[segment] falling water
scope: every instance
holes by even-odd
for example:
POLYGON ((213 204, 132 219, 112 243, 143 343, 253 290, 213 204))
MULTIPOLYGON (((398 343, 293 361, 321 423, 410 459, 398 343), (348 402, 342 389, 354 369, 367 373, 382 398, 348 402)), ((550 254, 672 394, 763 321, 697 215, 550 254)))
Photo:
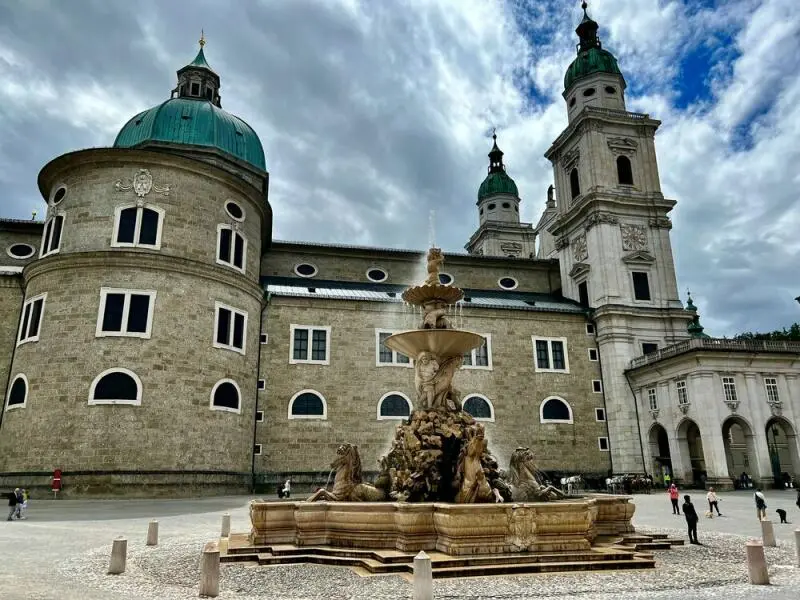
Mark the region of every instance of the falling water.
POLYGON ((430 210, 429 215, 429 248, 435 247, 435 210, 430 210))
POLYGON ((325 489, 327 490, 330 484, 331 479, 334 474, 335 470, 336 469, 331 469, 329 473, 329 475, 325 485, 325 489))

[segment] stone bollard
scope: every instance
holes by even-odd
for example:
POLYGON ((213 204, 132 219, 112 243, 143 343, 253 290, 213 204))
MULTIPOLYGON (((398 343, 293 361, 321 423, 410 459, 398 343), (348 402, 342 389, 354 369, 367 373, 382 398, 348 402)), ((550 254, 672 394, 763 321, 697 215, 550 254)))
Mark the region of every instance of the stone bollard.
POLYGON ((747 562, 750 583, 756 585, 769 585, 769 578, 764 551, 764 547, 761 541, 753 539, 749 539, 746 544, 747 562))
POLYGON ((226 538, 230 536, 230 525, 231 521, 230 518, 230 514, 225 513, 222 518, 221 537, 226 538))
POLYGON ((125 572, 126 565, 127 545, 127 541, 123 536, 113 540, 111 557, 108 572, 108 574, 121 574, 125 572))
POLYGON ((764 547, 777 547, 774 531, 773 525, 771 521, 766 519, 761 521, 762 537, 764 547))
POLYGON ((220 554, 218 549, 205 549, 202 554, 201 559, 201 570, 200 577, 199 596, 216 597, 219 595, 220 572, 220 554))
POLYGON ((433 600, 432 569, 431 559, 424 551, 420 551, 414 558, 413 571, 413 600, 433 600))
POLYGON ((147 546, 154 546, 158 545, 158 520, 150 520, 148 527, 146 543, 147 546))
POLYGON ((794 532, 796 548, 797 562, 797 566, 800 567, 800 529, 798 529, 794 532))

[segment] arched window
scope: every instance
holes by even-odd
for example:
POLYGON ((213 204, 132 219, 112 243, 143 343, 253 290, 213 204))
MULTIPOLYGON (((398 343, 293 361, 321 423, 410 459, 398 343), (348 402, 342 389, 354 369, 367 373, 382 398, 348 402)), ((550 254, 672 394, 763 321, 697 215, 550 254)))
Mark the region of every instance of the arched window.
POLYGON ((89 404, 128 404, 141 405, 142 385, 138 376, 130 370, 122 368, 113 368, 105 371, 96 377, 90 387, 89 404))
POLYGON ((573 199, 580 195, 580 186, 578 169, 574 167, 570 173, 570 177, 571 197, 573 199))
POLYGON ((288 419, 314 419, 327 420, 327 404, 325 398, 320 394, 314 390, 302 390, 293 396, 289 402, 288 415, 288 419))
POLYGON ((239 413, 241 412, 241 393, 237 383, 230 379, 222 379, 216 383, 212 389, 211 394, 210 408, 213 410, 225 411, 239 413))
POLYGON ((404 419, 408 417, 413 409, 411 401, 404 394, 395 391, 387 393, 379 400, 377 418, 378 420, 399 419, 404 419))
POLYGON ((14 408, 24 408, 26 404, 28 388, 28 382, 26 376, 23 374, 18 374, 14 379, 12 384, 9 389, 6 406, 6 410, 14 408))
POLYGON ((494 412, 492 403, 487 397, 480 394, 471 394, 465 398, 462 404, 463 410, 479 421, 485 421, 494 422, 494 412))
POLYGON ((633 185, 632 165, 630 159, 625 156, 619 156, 616 161, 618 176, 618 183, 625 185, 633 185))
POLYGON ((540 423, 573 423, 573 415, 570 405, 563 399, 559 397, 551 397, 544 400, 540 406, 540 423))

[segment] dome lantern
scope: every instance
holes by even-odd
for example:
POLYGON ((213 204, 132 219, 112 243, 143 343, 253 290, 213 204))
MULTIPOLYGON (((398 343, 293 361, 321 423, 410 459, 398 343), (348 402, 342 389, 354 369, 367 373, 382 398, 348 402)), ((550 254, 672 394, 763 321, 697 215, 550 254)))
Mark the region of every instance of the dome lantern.
POLYGON ((564 90, 569 90, 575 82, 589 75, 597 73, 605 73, 619 76, 624 87, 624 79, 614 56, 602 47, 602 44, 597 34, 599 27, 598 23, 590 18, 587 11, 588 7, 587 3, 583 1, 582 6, 584 13, 583 19, 575 30, 579 38, 579 42, 576 46, 578 57, 568 66, 564 81, 564 90))
POLYGON ((503 160, 504 153, 498 147, 496 133, 493 133, 493 146, 488 154, 489 160, 488 174, 480 186, 478 193, 478 202, 490 196, 497 194, 506 194, 518 196, 518 189, 513 179, 507 174, 503 160))

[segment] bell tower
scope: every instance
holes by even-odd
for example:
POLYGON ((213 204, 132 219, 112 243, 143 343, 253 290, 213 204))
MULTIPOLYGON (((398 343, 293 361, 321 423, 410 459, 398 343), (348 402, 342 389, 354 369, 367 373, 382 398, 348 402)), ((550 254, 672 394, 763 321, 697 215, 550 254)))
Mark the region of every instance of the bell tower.
POLYGON ((615 472, 643 473, 645 468, 644 451, 648 444, 640 436, 637 404, 625 374, 632 358, 688 337, 687 326, 690 319, 680 303, 669 234, 672 224, 668 215, 677 202, 662 196, 654 140, 660 122, 645 114, 627 112, 624 99, 625 81, 614 56, 603 47, 597 33, 600 26, 589 17, 583 2, 584 16, 576 31, 578 35, 577 56, 565 73, 563 97, 567 105, 569 123, 545 154, 553 166, 557 202, 556 213, 547 227, 561 269, 562 293, 592 309, 601 361, 612 457, 615 472))

